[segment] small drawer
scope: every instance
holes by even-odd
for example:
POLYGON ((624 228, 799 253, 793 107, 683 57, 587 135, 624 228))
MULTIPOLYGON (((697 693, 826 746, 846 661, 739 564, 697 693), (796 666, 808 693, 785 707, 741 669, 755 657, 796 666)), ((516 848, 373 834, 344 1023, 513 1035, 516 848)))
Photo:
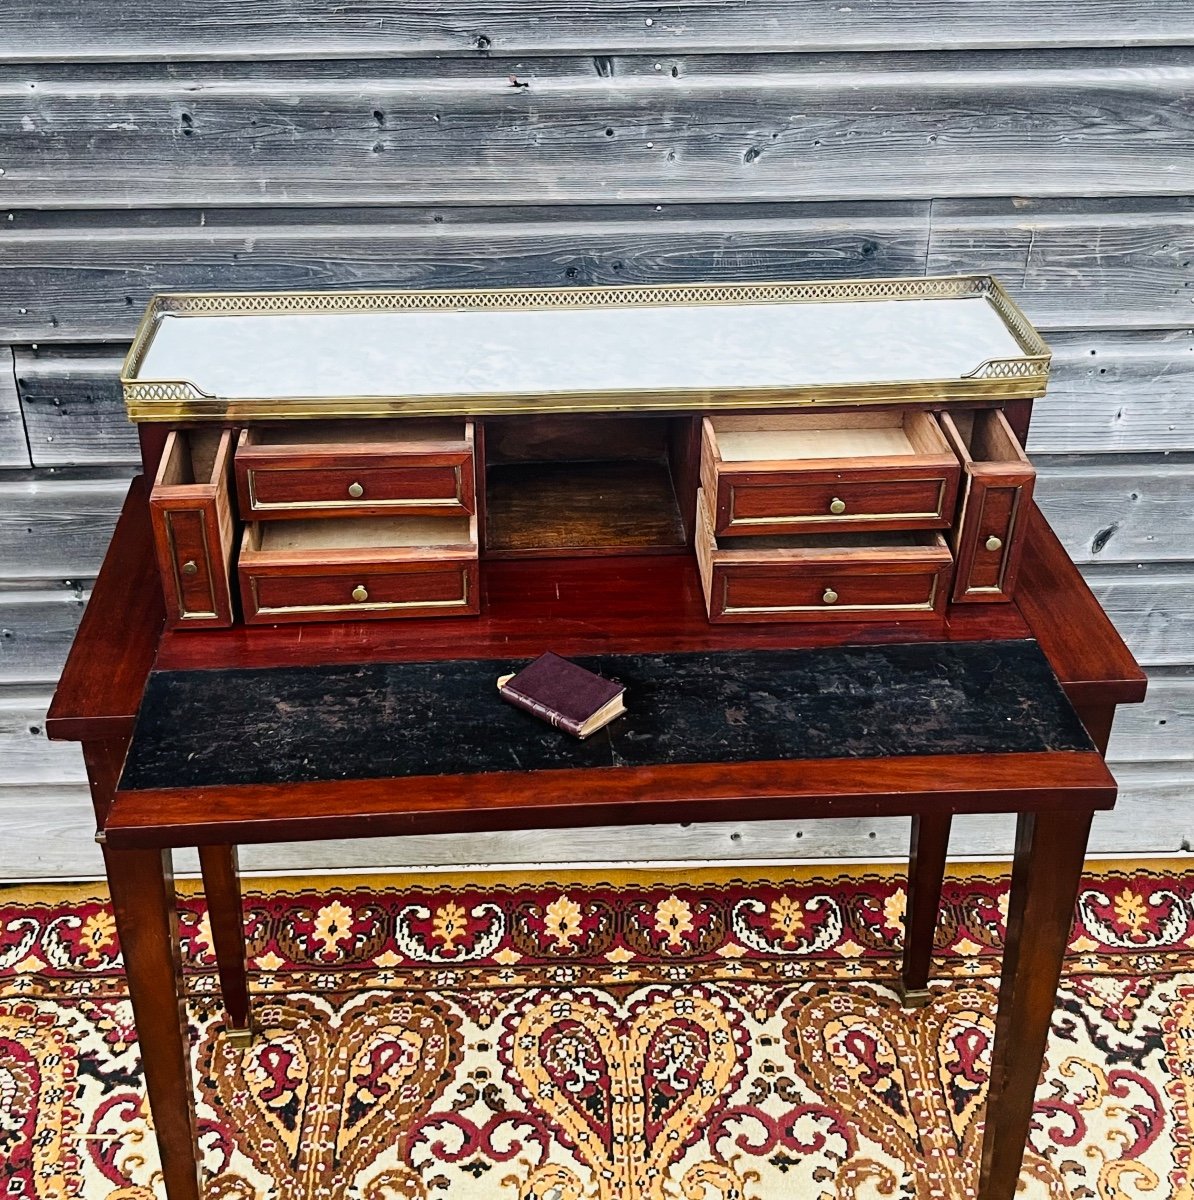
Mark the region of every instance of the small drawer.
POLYGON ((173 430, 168 434, 149 498, 151 522, 166 603, 167 621, 173 628, 229 626, 234 621, 230 580, 236 521, 231 507, 230 484, 233 434, 231 430, 173 430))
POLYGON ((719 541, 712 529, 712 512, 698 492, 696 550, 710 621, 768 622, 800 620, 885 620, 930 617, 944 612, 952 559, 944 538, 936 531, 888 531, 818 535, 796 534, 719 541))
POLYGON ((964 472, 961 507, 951 538, 957 564, 952 600, 956 602, 1010 601, 1012 597, 1023 548, 1023 531, 1035 481, 1035 471, 1001 410, 977 410, 939 414, 940 425, 962 464, 964 472))
POLYGON ((947 527, 955 506, 960 470, 957 460, 931 415, 918 410, 883 412, 804 413, 712 416, 703 419, 701 484, 712 505, 715 532, 719 535, 761 535, 832 532, 843 529, 926 529, 947 527))
POLYGON ((246 623, 269 623, 463 615, 479 613, 477 529, 476 516, 452 518, 361 518, 257 523, 246 526, 239 559, 240 590, 246 623))
POLYGON ((302 519, 319 516, 456 516, 473 514, 475 505, 474 434, 472 422, 443 419, 423 421, 296 422, 286 426, 257 426, 243 430, 234 455, 240 512, 244 519, 302 519))

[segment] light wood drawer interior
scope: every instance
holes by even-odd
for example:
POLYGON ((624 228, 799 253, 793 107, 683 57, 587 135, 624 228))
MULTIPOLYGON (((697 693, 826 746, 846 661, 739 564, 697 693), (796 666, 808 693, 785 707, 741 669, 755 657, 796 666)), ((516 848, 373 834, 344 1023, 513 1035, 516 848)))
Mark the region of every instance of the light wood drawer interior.
POLYGON ((475 512, 474 430, 472 422, 448 419, 423 420, 321 421, 254 427, 243 431, 236 452, 237 487, 242 515, 258 519, 301 519, 313 516, 426 515, 460 515, 475 512))
POLYGON ((173 626, 226 626, 233 622, 230 575, 235 536, 235 518, 232 510, 229 480, 232 456, 232 431, 217 429, 176 430, 168 433, 149 499, 150 514, 169 623, 173 626))
POLYGON ((943 528, 949 523, 956 497, 960 465, 931 414, 916 410, 899 411, 831 412, 712 416, 703 418, 701 484, 711 505, 717 535, 764 535, 785 532, 828 532, 842 528, 943 528))
POLYGON ((478 607, 477 521, 474 514, 466 517, 354 518, 255 523, 246 527, 239 559, 240 586, 247 623, 476 614, 478 607))
POLYGON ((720 540, 712 529, 712 513, 702 494, 698 497, 696 550, 709 616, 712 621, 853 620, 930 617, 943 611, 953 559, 940 532, 916 530, 774 535, 720 540))
POLYGON ((951 536, 957 564, 953 594, 954 602, 1011 601, 1023 547, 1023 531, 1035 481, 1035 471, 1001 410, 991 409, 939 413, 942 430, 962 464, 964 473, 960 508, 951 536))

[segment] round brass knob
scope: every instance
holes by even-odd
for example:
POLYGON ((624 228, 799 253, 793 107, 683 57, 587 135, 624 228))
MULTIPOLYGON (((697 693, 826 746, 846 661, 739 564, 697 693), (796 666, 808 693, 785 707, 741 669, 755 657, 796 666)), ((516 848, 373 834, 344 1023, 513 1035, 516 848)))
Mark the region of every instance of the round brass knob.
POLYGON ((364 488, 360 483, 355 481, 348 486, 348 495, 354 499, 360 499, 364 494, 364 488))
POLYGON ((351 594, 354 601, 359 602, 365 602, 368 598, 368 590, 362 585, 357 585, 353 590, 351 594))
POLYGON ((839 498, 834 497, 829 504, 829 512, 835 515, 840 515, 846 512, 846 503, 839 498))
POLYGON ((831 587, 827 587, 824 592, 822 599, 825 604, 830 605, 835 604, 839 597, 837 592, 831 587))
POLYGON ((183 574, 187 576, 192 576, 197 575, 198 569, 197 563, 193 560, 188 560, 183 564, 181 569, 183 574))
POLYGON ((993 534, 986 539, 985 546, 988 551, 994 552, 1000 550, 1003 545, 1002 540, 993 534))

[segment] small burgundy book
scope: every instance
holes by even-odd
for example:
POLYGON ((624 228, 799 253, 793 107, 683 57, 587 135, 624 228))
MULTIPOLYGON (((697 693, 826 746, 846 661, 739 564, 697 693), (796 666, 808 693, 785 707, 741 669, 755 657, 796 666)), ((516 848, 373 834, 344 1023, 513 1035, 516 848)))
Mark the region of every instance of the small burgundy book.
POLYGON ((502 698, 578 738, 586 738, 624 712, 623 687, 549 651, 515 674, 500 677, 497 682, 502 698))

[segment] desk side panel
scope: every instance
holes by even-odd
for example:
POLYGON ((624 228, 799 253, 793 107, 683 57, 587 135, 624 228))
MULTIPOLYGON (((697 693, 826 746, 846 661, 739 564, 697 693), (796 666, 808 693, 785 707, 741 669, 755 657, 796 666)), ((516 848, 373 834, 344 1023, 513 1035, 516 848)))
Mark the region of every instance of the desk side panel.
POLYGON ((158 645, 164 621, 164 607, 153 547, 148 508, 148 488, 144 475, 132 481, 106 555, 69 654, 47 716, 46 733, 52 739, 80 741, 130 737, 140 700, 158 645))
POLYGON ((1140 703, 1145 695, 1148 680, 1117 631, 1035 503, 1028 514, 1026 541, 1016 594, 1016 604, 1074 705, 1081 710, 1122 703, 1140 703))

